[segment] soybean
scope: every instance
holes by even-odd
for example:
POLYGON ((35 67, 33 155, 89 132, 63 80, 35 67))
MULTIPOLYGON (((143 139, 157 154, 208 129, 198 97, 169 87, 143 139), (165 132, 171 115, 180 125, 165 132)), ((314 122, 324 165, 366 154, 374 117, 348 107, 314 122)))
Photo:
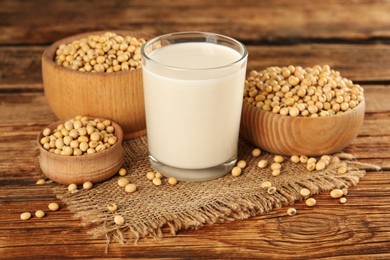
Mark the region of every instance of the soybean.
POLYGON ((302 188, 300 191, 300 194, 304 197, 305 197, 309 196, 311 192, 310 191, 310 190, 306 188, 302 188))
POLYGON ((109 204, 107 205, 107 209, 112 212, 115 212, 117 209, 117 205, 114 203, 109 204))
POLYGON ((343 196, 344 194, 342 190, 340 189, 334 189, 330 192, 330 196, 333 198, 339 198, 343 196))
POLYGON ((274 163, 272 163, 271 166, 271 170, 280 170, 281 168, 281 164, 276 162, 274 163))
POLYGON ((235 168, 234 166, 231 172, 231 173, 233 177, 237 177, 241 175, 242 169, 243 168, 241 168, 237 166, 235 168))
POLYGON ((313 157, 309 158, 308 157, 307 164, 312 163, 314 163, 314 165, 317 161, 317 159, 313 157))
POLYGON ((155 173, 153 172, 147 172, 146 176, 148 180, 153 180, 155 177, 155 173))
POLYGON ((297 210, 294 208, 290 208, 287 210, 287 214, 290 216, 296 215, 297 214, 297 210))
POLYGON ((347 202, 347 198, 343 197, 341 197, 339 201, 340 201, 341 204, 345 204, 347 202))
POLYGON ((272 175, 275 176, 281 175, 279 174, 281 173, 280 169, 276 169, 272 170, 272 175))
POLYGON ((119 181, 117 182, 120 187, 125 187, 128 183, 129 185, 129 180, 125 178, 121 178, 117 180, 119 181))
POLYGON ((337 171, 339 174, 345 174, 347 171, 346 167, 342 166, 338 168, 337 171))
POLYGON ((261 188, 268 188, 272 186, 271 182, 267 181, 265 181, 261 183, 261 188))
POLYGON ((42 210, 38 210, 35 212, 35 216, 38 218, 42 218, 46 215, 44 211, 42 210))
POLYGON ((317 171, 324 170, 326 168, 326 164, 321 160, 320 161, 316 163, 316 169, 317 171))
POLYGON ((312 171, 316 169, 316 164, 312 162, 310 163, 308 163, 306 168, 308 169, 306 170, 312 171))
POLYGON ((260 160, 258 163, 258 167, 261 168, 265 168, 268 164, 269 163, 265 160, 260 160))
POLYGON ((59 209, 59 205, 58 204, 53 202, 54 203, 50 203, 48 206, 49 210, 53 211, 57 211, 59 209))
POLYGON ((116 215, 114 218, 114 223, 118 225, 123 225, 124 223, 124 218, 120 215, 116 215))
POLYGON ((38 179, 36 182, 37 185, 42 185, 46 184, 46 180, 44 179, 38 179))
POLYGON ((290 158, 293 163, 297 163, 300 162, 300 157, 296 155, 292 155, 294 156, 290 156, 292 157, 290 158))
POLYGON ((253 157, 257 157, 261 155, 261 150, 257 148, 256 148, 252 150, 252 155, 253 157))
POLYGON ((118 173, 119 173, 120 176, 125 176, 127 174, 127 170, 125 168, 121 168, 118 173))
POLYGON ((173 177, 169 177, 168 179, 168 183, 173 186, 177 184, 177 179, 173 177))
POLYGON ((275 193, 277 191, 276 187, 271 186, 271 188, 270 186, 267 190, 267 193, 271 195, 275 193))
POLYGON ((284 157, 279 155, 276 155, 274 158, 274 162, 277 163, 282 163, 284 161, 284 157))
POLYGON ((136 191, 137 190, 137 186, 135 184, 131 183, 129 185, 128 183, 125 187, 125 191, 129 193, 132 193, 136 191))
POLYGON ((162 182, 160 178, 156 178, 156 176, 152 181, 152 182, 155 186, 159 186, 163 183, 162 182))
POLYGON ((31 213, 29 212, 23 212, 25 213, 21 213, 20 218, 22 220, 27 220, 31 218, 31 213))
POLYGON ((87 189, 91 189, 93 187, 93 183, 89 181, 83 183, 83 188, 89 190, 87 189))
POLYGON ((300 162, 303 163, 307 163, 308 159, 308 157, 304 155, 301 155, 300 158, 300 162))
POLYGON ((242 169, 244 169, 247 165, 246 161, 244 160, 240 160, 239 162, 238 160, 237 166, 242 169))
POLYGON ((73 192, 75 192, 77 189, 77 185, 75 184, 69 184, 68 187, 68 191, 73 192))
POLYGON ((316 200, 313 198, 308 198, 305 202, 307 206, 312 207, 316 205, 316 200))

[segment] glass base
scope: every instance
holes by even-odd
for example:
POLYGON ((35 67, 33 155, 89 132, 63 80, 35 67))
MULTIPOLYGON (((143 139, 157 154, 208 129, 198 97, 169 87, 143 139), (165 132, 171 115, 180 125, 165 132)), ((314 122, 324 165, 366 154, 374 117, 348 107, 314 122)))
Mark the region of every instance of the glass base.
POLYGON ((173 177, 181 181, 205 181, 215 179, 220 177, 228 173, 235 165, 237 161, 236 158, 220 165, 204 169, 185 169, 173 167, 162 163, 158 161, 151 155, 149 155, 149 159, 152 166, 155 170, 159 172, 166 177, 173 177))

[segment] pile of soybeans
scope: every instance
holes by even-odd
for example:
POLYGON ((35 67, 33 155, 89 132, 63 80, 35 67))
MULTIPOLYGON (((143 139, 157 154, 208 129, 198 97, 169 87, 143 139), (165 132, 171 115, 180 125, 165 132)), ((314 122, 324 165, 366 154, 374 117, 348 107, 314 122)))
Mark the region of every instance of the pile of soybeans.
POLYGON ((364 99, 363 94, 363 89, 359 84, 354 84, 351 80, 341 77, 339 72, 331 69, 329 65, 309 67, 305 68, 291 65, 287 67, 270 67, 261 71, 251 71, 245 83, 244 100, 252 105, 267 111, 271 111, 276 114, 287 115, 295 117, 321 117, 337 115, 355 108, 364 99))

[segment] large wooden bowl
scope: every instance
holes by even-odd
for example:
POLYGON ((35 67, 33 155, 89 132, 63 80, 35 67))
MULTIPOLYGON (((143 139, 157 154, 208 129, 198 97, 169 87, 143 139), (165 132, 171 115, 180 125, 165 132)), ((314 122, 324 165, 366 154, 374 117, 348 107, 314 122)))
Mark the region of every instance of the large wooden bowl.
POLYGON ((253 144, 265 150, 275 154, 290 155, 312 155, 312 156, 335 153, 346 147, 358 134, 363 124, 365 109, 365 101, 361 102, 357 107, 342 114, 333 116, 314 118, 284 116, 263 110, 255 107, 244 101, 242 115, 240 133, 253 144))
MULTIPOLYGON (((40 141, 43 136, 42 130, 37 137, 37 143, 40 153, 39 158, 39 162, 42 172, 49 178, 56 182, 64 184, 69 184, 73 183, 77 184, 81 184, 87 181, 91 181, 93 183, 101 182, 111 177, 117 173, 122 166, 124 158, 124 152, 122 146, 123 132, 120 126, 112 121, 112 125, 115 129, 115 134, 118 139, 116 143, 108 149, 92 154, 86 154, 79 156, 65 156, 52 153, 44 149, 40 143, 40 141)), ((54 129, 59 123, 55 123, 48 126, 49 129, 54 129)))
MULTIPOLYGON (((65 120, 76 115, 94 115, 98 117, 107 118, 120 124, 123 129, 125 139, 134 138, 145 134, 146 125, 144 105, 142 74, 142 69, 109 73, 103 73, 81 72, 66 68, 55 63, 54 59, 56 51, 59 45, 71 42, 93 34, 101 34, 107 31, 100 31, 80 34, 65 38, 54 43, 45 50, 42 57, 42 73, 45 95, 51 108, 57 117, 61 120, 65 120)), ((110 31, 122 35, 130 35, 139 38, 149 39, 151 35, 141 33, 125 31, 110 31)))

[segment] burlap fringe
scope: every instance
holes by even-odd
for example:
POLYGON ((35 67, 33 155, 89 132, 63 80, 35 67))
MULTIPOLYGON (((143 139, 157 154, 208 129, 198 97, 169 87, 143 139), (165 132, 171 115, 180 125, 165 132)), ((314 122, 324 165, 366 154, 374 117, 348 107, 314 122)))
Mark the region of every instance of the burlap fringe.
MULTIPOLYGON (((68 208, 75 213, 75 217, 80 219, 87 223, 91 223, 97 225, 88 232, 95 237, 104 235, 107 239, 107 250, 110 242, 116 241, 122 244, 132 242, 136 245, 140 238, 151 238, 157 240, 161 239, 164 233, 163 229, 168 231, 171 235, 176 235, 177 231, 184 229, 197 229, 206 224, 246 219, 252 216, 269 212, 272 208, 290 204, 303 199, 299 192, 303 187, 310 189, 313 195, 328 190, 356 185, 366 172, 363 170, 359 170, 357 166, 380 170, 379 166, 361 163, 353 160, 353 156, 349 154, 344 153, 336 155, 341 159, 347 159, 339 164, 329 166, 328 169, 335 171, 337 167, 343 164, 348 166, 349 170, 347 174, 341 175, 334 174, 331 176, 324 174, 314 174, 310 177, 303 180, 298 180, 291 182, 284 186, 279 187, 277 193, 273 196, 265 197, 260 195, 250 196, 244 196, 240 199, 226 197, 222 199, 218 199, 199 209, 182 213, 156 220, 148 220, 141 225, 133 226, 131 222, 119 227, 112 225, 112 219, 99 222, 95 221, 105 216, 97 208, 91 207, 92 203, 86 199, 70 203, 70 195, 62 192, 57 192, 57 197, 68 204, 68 208), (89 205, 86 209, 82 207, 89 205)), ((58 189, 63 189, 63 187, 58 187, 58 189)))

